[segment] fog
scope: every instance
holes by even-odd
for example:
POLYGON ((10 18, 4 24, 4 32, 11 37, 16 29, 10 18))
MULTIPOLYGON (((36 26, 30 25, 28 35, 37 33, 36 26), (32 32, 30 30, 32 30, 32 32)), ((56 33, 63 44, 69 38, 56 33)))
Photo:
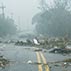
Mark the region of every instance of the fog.
MULTIPOLYGON (((2 4, 2 2, 5 7, 6 5, 5 12, 6 18, 8 16, 13 18, 15 20, 15 24, 17 24, 18 28, 18 29, 26 31, 32 31, 33 29, 32 23, 31 25, 33 15, 37 13, 39 11, 37 7, 39 3, 38 0, 0 0, 0 7, 2 4)), ((0 12, 1 14, 1 9, 0 12)))

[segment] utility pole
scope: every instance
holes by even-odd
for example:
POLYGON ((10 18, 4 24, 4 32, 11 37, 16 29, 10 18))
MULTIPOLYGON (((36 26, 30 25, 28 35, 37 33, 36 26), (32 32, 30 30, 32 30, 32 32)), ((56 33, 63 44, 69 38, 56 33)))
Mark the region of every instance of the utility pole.
POLYGON ((2 10, 2 14, 3 20, 5 18, 5 14, 4 11, 6 7, 2 4, 2 6, 0 6, 0 7, 2 10))

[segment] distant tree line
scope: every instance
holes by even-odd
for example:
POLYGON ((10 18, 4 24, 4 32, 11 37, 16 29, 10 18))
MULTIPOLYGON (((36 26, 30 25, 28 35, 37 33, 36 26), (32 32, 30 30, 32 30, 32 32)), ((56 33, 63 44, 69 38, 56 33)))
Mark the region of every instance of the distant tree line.
POLYGON ((14 25, 14 20, 13 19, 8 17, 9 18, 3 18, 1 14, 0 17, 0 37, 4 37, 8 35, 14 35, 16 33, 17 29, 15 23, 14 25))

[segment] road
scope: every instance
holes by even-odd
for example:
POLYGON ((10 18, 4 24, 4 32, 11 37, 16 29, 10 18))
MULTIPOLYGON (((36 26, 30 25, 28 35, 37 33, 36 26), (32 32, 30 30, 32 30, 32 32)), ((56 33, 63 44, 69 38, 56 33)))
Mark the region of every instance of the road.
MULTIPOLYGON (((59 54, 52 54, 50 53, 49 55, 48 50, 45 54, 43 51, 39 51, 39 53, 37 50, 37 52, 33 50, 37 47, 33 47, 27 46, 28 47, 24 46, 16 46, 12 44, 0 44, 0 54, 4 56, 4 57, 10 61, 10 64, 3 69, 4 68, 0 68, 0 71, 2 71, 61 71, 66 70, 60 66, 59 67, 55 67, 55 65, 53 64, 48 63, 51 62, 55 61, 59 60, 57 61, 62 60, 66 58, 71 58, 71 54, 70 56, 66 55, 68 56, 59 55, 61 54, 57 55, 59 54), (51 65, 52 66, 51 70, 50 69, 51 65)), ((71 71, 71 68, 70 67, 66 68, 70 70, 68 71, 71 71)))
POLYGON ((46 59, 43 53, 41 52, 36 52, 34 51, 34 47, 27 47, 23 46, 25 47, 21 46, 17 46, 10 44, 4 44, 0 46, 4 48, 1 48, 2 52, 1 50, 0 52, 3 56, 11 61, 9 65, 4 69, 1 69, 0 71, 5 71, 3 70, 8 71, 49 71, 49 67, 48 67, 46 59))

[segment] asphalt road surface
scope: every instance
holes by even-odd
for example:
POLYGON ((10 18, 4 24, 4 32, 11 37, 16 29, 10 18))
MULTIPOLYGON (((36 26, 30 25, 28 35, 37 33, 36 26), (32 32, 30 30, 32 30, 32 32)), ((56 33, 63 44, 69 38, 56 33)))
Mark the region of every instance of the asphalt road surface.
MULTIPOLYGON (((35 47, 31 47, 27 46, 29 47, 21 46, 16 46, 12 44, 0 44, 0 54, 4 56, 4 57, 10 61, 10 64, 8 65, 4 68, 0 68, 0 71, 62 71, 66 69, 59 66, 60 67, 54 67, 54 65, 49 63, 51 62, 64 59, 67 58, 71 58, 71 54, 70 56, 66 56, 55 54, 49 54, 48 51, 46 53, 42 51, 33 51, 37 48, 35 47), (52 69, 51 67, 52 65, 52 69)), ((71 71, 71 69, 69 66, 68 71, 71 71)))

